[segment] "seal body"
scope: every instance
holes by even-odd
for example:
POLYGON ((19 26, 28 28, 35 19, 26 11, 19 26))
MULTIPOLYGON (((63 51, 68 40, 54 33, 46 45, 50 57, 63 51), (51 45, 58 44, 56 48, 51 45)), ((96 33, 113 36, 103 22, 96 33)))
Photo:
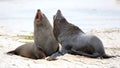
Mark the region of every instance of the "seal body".
POLYGON ((38 18, 35 19, 34 24, 34 40, 36 47, 41 49, 45 52, 46 56, 50 56, 51 55, 57 51, 59 46, 58 43, 53 34, 53 29, 50 23, 45 15, 46 14, 41 13, 41 18, 42 17, 40 21, 36 21, 38 20, 37 19, 39 20, 40 15, 39 17, 38 15, 38 18))
POLYGON ((105 54, 107 53, 105 53, 103 44, 99 38, 93 35, 88 35, 83 32, 80 28, 70 23, 65 19, 60 10, 58 10, 56 14, 53 18, 54 22, 54 25, 53 32, 56 39, 61 45, 62 47, 60 51, 54 54, 47 59, 50 60, 54 59, 58 56, 63 55, 66 53, 81 55, 93 58, 99 58, 97 57, 104 58, 109 58, 113 56, 109 56, 105 54))
POLYGON ((41 59, 51 55, 57 51, 58 49, 58 43, 55 38, 53 34, 53 30, 52 32, 53 29, 48 20, 46 16, 39 10, 38 10, 35 17, 34 24, 34 43, 31 43, 25 44, 19 47, 12 51, 8 52, 8 54, 14 54, 19 55, 21 56, 30 58, 35 59, 41 59))

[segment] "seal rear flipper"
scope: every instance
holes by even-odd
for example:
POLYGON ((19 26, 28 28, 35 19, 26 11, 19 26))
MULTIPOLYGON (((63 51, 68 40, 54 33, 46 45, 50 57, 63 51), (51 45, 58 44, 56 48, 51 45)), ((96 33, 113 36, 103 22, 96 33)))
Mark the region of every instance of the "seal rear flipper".
POLYGON ((103 57, 101 58, 106 58, 104 59, 115 57, 117 56, 110 56, 106 54, 105 54, 101 56, 103 57))
POLYGON ((79 51, 72 49, 72 53, 73 51, 74 53, 82 56, 86 56, 92 58, 96 58, 100 57, 100 54, 98 53, 89 54, 81 51, 79 51))
POLYGON ((6 53, 8 54, 16 54, 15 50, 13 50, 8 52, 6 53))

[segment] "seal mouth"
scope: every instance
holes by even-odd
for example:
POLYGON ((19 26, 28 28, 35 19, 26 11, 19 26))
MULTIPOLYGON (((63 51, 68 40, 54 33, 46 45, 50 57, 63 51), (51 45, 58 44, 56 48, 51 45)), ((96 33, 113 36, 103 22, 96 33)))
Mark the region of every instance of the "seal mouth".
POLYGON ((40 23, 42 19, 42 13, 40 9, 38 9, 35 17, 36 23, 36 24, 40 24, 40 23))

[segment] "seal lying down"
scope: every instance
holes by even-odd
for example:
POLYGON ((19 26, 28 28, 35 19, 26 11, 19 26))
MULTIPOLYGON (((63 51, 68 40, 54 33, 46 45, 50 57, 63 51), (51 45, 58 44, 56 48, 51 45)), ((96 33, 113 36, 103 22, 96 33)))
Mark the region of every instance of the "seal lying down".
POLYGON ((56 39, 61 45, 62 46, 61 50, 51 56, 46 59, 48 60, 52 60, 56 59, 57 56, 63 55, 67 53, 72 54, 80 55, 89 57, 94 58, 99 58, 97 57, 104 58, 110 58, 114 56, 108 56, 105 52, 103 44, 99 38, 93 35, 87 35, 78 27, 68 22, 64 16, 62 14, 60 10, 58 10, 56 14, 53 18, 54 24, 53 32, 56 39))
POLYGON ((53 34, 53 29, 48 20, 46 16, 39 10, 37 10, 37 11, 34 22, 34 43, 30 43, 19 46, 19 47, 12 51, 8 52, 8 54, 13 54, 18 55, 29 58, 36 59, 41 59, 47 57, 45 56, 49 56, 56 52, 58 49, 58 44, 53 34))

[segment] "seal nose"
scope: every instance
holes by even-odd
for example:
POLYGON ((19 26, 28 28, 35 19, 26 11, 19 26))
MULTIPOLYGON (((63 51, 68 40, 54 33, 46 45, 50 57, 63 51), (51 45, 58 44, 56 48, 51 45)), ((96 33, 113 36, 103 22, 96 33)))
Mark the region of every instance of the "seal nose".
POLYGON ((61 14, 61 11, 59 10, 58 9, 57 14, 61 14))
POLYGON ((64 18, 60 10, 58 10, 55 16, 56 19, 60 19, 64 18))

